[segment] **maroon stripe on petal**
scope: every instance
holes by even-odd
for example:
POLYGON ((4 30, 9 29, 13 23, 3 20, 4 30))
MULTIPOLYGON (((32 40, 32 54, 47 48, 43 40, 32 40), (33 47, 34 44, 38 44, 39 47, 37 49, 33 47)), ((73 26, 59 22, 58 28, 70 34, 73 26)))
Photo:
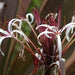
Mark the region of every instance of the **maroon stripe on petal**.
POLYGON ((0 36, 8 36, 6 34, 0 33, 0 36))

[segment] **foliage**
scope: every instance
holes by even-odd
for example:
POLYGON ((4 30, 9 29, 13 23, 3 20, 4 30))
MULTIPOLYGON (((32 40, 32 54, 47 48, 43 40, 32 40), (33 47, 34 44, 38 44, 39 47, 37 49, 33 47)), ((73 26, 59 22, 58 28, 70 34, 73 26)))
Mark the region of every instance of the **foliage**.
POLYGON ((32 9, 35 8, 36 5, 39 9, 41 4, 42 4, 42 0, 32 0, 30 4, 28 10, 27 8, 27 12, 31 12, 32 14, 32 9))

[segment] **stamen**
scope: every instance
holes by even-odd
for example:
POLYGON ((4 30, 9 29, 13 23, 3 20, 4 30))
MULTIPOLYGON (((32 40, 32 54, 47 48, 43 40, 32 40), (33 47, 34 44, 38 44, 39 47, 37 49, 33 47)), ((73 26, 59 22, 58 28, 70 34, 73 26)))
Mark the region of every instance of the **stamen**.
POLYGON ((70 42, 68 43, 67 44, 63 50, 62 55, 66 52, 71 45, 75 42, 75 39, 70 42))
POLYGON ((27 22, 29 26, 33 32, 36 37, 37 37, 37 35, 30 22, 27 20, 27 22))

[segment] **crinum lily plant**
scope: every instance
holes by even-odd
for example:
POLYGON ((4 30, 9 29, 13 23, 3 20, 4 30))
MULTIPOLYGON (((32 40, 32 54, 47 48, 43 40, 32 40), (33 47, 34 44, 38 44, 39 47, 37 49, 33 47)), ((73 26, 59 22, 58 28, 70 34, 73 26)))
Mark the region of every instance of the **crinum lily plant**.
MULTIPOLYGON (((43 19, 41 20, 37 7, 35 11, 33 8, 33 12, 34 16, 31 14, 32 13, 28 13, 26 16, 26 18, 21 17, 18 19, 19 18, 15 18, 10 21, 9 21, 8 25, 8 29, 7 31, 0 28, 0 51, 3 56, 4 56, 4 54, 2 50, 1 51, 1 47, 2 41, 6 38, 12 38, 14 39, 22 45, 23 45, 23 46, 33 57, 34 67, 35 67, 32 73, 31 74, 35 73, 38 69, 39 66, 44 66, 45 70, 45 75, 49 75, 50 74, 50 70, 52 67, 52 66, 56 65, 58 70, 58 75, 65 75, 65 70, 64 66, 65 64, 65 60, 66 59, 62 58, 62 55, 66 52, 69 47, 70 46, 66 46, 66 48, 62 50, 63 41, 62 43, 61 38, 61 36, 63 31, 65 31, 66 35, 65 35, 68 41, 70 41, 75 36, 75 32, 72 30, 75 28, 75 24, 74 19, 75 21, 75 16, 72 17, 72 21, 69 23, 65 25, 60 29, 61 13, 61 9, 59 6, 58 14, 57 13, 51 13, 46 16, 45 19, 43 19), (37 39, 37 41, 39 45, 39 47, 36 46, 29 38, 22 30, 21 27, 22 27, 22 23, 23 21, 27 22, 30 27, 32 30, 34 34, 37 39), (34 22, 34 18, 35 16, 36 24, 37 22, 36 31, 37 29, 39 33, 37 37, 37 35, 31 24, 32 24, 33 20, 34 22), (25 42, 22 41, 18 39, 18 35, 20 35, 20 37, 24 39, 25 42), (30 46, 32 45, 35 50, 34 52, 30 46), (69 35, 72 31, 72 35, 73 34, 71 38, 70 37, 69 35), (29 16, 32 19, 30 20, 29 21, 29 16), (57 14, 58 15, 58 19, 57 16, 57 14), (57 18, 57 22, 56 20, 57 18)), ((23 59, 24 52, 21 54, 19 55, 22 56, 23 59)), ((54 75, 56 75, 55 68, 54 70, 54 75)))

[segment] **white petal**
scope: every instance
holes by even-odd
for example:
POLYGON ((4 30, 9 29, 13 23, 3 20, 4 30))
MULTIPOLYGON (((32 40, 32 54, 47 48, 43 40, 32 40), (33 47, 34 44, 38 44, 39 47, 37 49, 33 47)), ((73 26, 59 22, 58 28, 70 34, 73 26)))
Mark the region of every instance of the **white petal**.
POLYGON ((63 58, 62 57, 60 61, 59 59, 60 68, 61 72, 61 75, 65 75, 66 74, 65 71, 65 59, 63 58))
POLYGON ((53 46, 53 55, 55 55, 56 47, 55 43, 53 46))
POLYGON ((56 35, 57 39, 57 45, 59 52, 59 60, 62 56, 62 48, 61 39, 60 35, 56 35))
POLYGON ((75 27, 75 25, 68 27, 66 31, 66 37, 69 42, 70 39, 69 34, 71 29, 75 27))
POLYGON ((37 53, 35 53, 35 56, 38 57, 40 55, 37 53))
POLYGON ((39 45, 42 46, 41 42, 38 40, 39 45))
POLYGON ((45 35, 46 37, 51 39, 53 37, 51 37, 46 33, 45 35))
POLYGON ((43 34, 47 34, 45 36, 49 38, 53 38, 49 36, 48 37, 47 32, 48 34, 52 32, 45 31, 43 32, 42 32, 38 35, 37 40, 38 38, 38 42, 40 46, 42 45, 39 40, 39 39, 43 34))
POLYGON ((70 28, 69 27, 66 31, 66 37, 68 41, 70 41, 69 32, 70 32, 70 28))
POLYGON ((58 69, 60 69, 61 73, 61 75, 66 75, 65 70, 65 59, 62 58, 58 61, 56 61, 57 66, 58 64, 58 69))
POLYGON ((75 23, 72 22, 67 24, 61 29, 59 30, 62 31, 62 32, 69 27, 75 27, 75 23))
POLYGON ((73 27, 71 30, 71 35, 73 32, 73 27))
POLYGON ((34 17, 32 13, 30 13, 26 14, 26 16, 27 20, 29 16, 30 16, 31 20, 31 21, 28 20, 30 23, 33 23, 34 19, 34 17))
POLYGON ((58 67, 59 70, 60 68, 60 66, 59 61, 56 61, 56 63, 58 67))
POLYGON ((46 24, 40 24, 42 25, 38 25, 36 28, 36 30, 41 27, 43 27, 50 28, 48 29, 55 31, 53 30, 57 27, 53 26, 50 26, 46 24))
POLYGON ((43 48, 42 49, 41 47, 40 52, 43 53, 43 48))
POLYGON ((35 55, 40 61, 41 59, 41 55, 37 53, 35 53, 35 55))
POLYGON ((21 29, 22 24, 22 20, 16 18, 12 19, 10 22, 9 20, 8 27, 8 31, 11 32, 12 30, 12 26, 15 26, 21 29), (19 25, 15 24, 17 25, 14 24, 17 22, 19 22, 19 25))
POLYGON ((72 21, 70 22, 75 22, 75 14, 72 18, 72 21))
POLYGON ((6 31, 2 29, 0 29, 0 33, 2 33, 6 35, 8 35, 10 34, 6 31))
POLYGON ((0 53, 4 56, 6 55, 1 51, 1 47, 0 49, 0 53))
MULTIPOLYGON (((53 38, 51 37, 46 33, 45 32, 45 36, 49 38, 53 38)), ((47 32, 48 32, 48 28, 44 31, 47 32)))
POLYGON ((11 24, 14 26, 15 26, 15 23, 18 22, 20 23, 18 24, 16 24, 16 28, 17 26, 20 30, 22 26, 22 20, 18 19, 14 19, 16 20, 11 24))
POLYGON ((47 36, 45 37, 51 38, 53 38, 47 35, 48 34, 55 34, 53 32, 47 31, 43 31, 45 32, 41 32, 38 36, 37 39, 38 39, 44 34, 47 36))
POLYGON ((24 37, 26 41, 27 40, 28 42, 28 39, 26 35, 22 32, 18 30, 13 30, 11 33, 12 37, 15 37, 14 32, 18 33, 24 37))
POLYGON ((38 35, 37 40, 38 38, 38 42, 40 46, 42 45, 39 40, 39 39, 43 34, 48 38, 53 38, 47 34, 54 34, 54 33, 49 31, 45 31, 43 32, 42 32, 38 35))
POLYGON ((7 36, 3 37, 0 37, 0 51, 3 56, 4 56, 4 54, 1 50, 1 46, 2 42, 5 38, 10 38, 12 36, 7 36))

